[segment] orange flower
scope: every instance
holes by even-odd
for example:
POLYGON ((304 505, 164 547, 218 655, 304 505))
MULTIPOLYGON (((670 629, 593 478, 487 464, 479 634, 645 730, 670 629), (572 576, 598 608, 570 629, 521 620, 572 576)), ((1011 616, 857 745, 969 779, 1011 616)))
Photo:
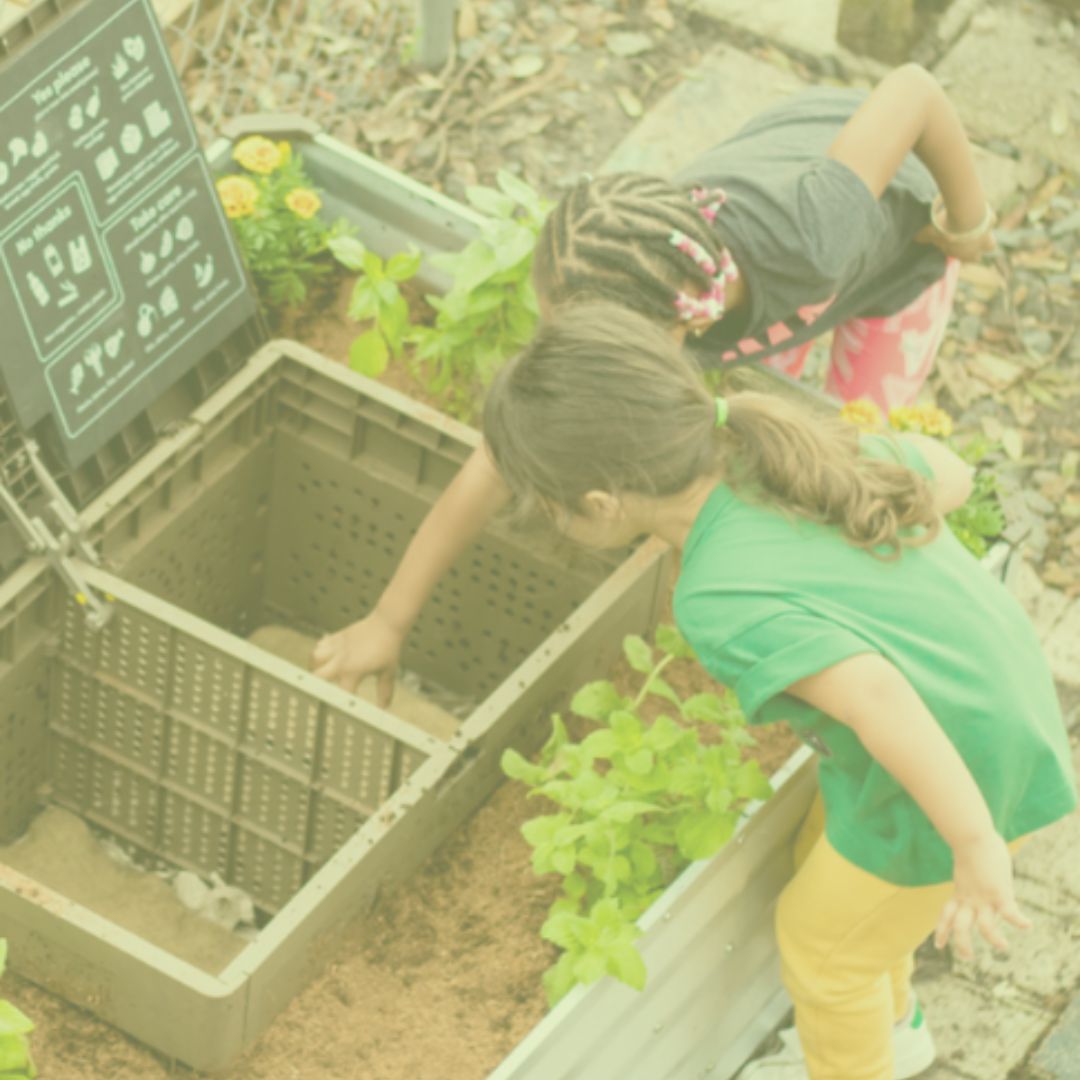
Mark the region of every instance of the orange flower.
POLYGON ((233 158, 245 168, 253 172, 264 175, 271 173, 281 166, 288 158, 288 152, 283 152, 282 147, 289 148, 287 143, 275 143, 262 135, 252 135, 244 138, 237 143, 233 152, 233 158))
POLYGON ((320 210, 322 205, 321 200, 315 192, 307 188, 293 188, 285 197, 285 205, 297 216, 304 219, 311 219, 320 210))
POLYGON ((251 215, 254 211, 259 193, 255 184, 248 178, 237 175, 228 175, 216 181, 216 188, 227 216, 232 219, 251 215))
POLYGON ((946 438, 953 433, 953 421, 947 412, 933 405, 923 405, 919 406, 898 406, 889 410, 889 423, 895 429, 902 432, 912 432, 946 438))
POLYGON ((859 400, 846 402, 839 411, 840 418, 866 432, 872 432, 882 429, 884 419, 878 406, 870 400, 861 399, 859 400))

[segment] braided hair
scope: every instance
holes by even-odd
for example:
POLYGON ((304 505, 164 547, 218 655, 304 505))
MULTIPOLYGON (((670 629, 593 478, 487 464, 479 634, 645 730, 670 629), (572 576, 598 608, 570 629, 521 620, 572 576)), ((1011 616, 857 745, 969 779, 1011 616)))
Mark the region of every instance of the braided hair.
POLYGON ((580 180, 557 203, 544 224, 535 250, 533 275, 539 295, 553 307, 571 300, 606 300, 639 312, 663 326, 678 321, 677 297, 684 288, 705 293, 714 281, 708 272, 671 242, 673 233, 680 233, 696 243, 719 266, 726 252, 710 223, 716 207, 701 208, 699 193, 690 193, 661 179, 640 173, 620 173, 580 180))

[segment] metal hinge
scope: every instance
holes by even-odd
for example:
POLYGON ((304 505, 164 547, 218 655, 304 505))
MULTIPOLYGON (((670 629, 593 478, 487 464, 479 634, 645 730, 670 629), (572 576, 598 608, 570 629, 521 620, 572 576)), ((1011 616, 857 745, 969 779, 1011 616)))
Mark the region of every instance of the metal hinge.
POLYGON ((0 483, 0 503, 31 552, 45 557, 63 580, 77 603, 84 608, 88 624, 95 629, 103 628, 112 614, 111 597, 99 597, 90 588, 69 556, 75 555, 93 565, 101 565, 98 553, 86 537, 78 514, 41 461, 36 443, 28 440, 23 444, 38 484, 46 495, 48 508, 56 518, 60 530, 54 532, 40 516, 29 516, 6 486, 0 483))

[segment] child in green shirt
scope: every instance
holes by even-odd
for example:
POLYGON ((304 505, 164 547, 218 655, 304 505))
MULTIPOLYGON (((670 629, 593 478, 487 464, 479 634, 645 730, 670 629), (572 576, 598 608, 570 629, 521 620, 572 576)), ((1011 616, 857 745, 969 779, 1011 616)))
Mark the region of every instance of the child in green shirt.
POLYGON ((523 511, 542 512, 568 539, 592 548, 619 547, 648 532, 681 549, 675 618, 707 670, 735 691, 751 724, 785 719, 819 751, 824 826, 777 905, 777 931, 786 985, 795 1003, 796 1028, 781 1054, 751 1064, 742 1075, 760 1080, 884 1080, 917 1074, 933 1059, 933 1043, 909 992, 912 953, 929 932, 964 956, 971 954, 973 931, 1004 949, 999 920, 1027 927, 1013 895, 1010 844, 1067 814, 1076 804, 1075 779, 1054 685, 1030 621, 1015 599, 942 526, 941 515, 966 499, 971 483, 966 467, 939 443, 920 437, 861 439, 852 427, 813 418, 770 396, 747 394, 715 400, 670 336, 640 316, 612 305, 567 307, 495 380, 486 403, 483 433, 495 467, 523 511))

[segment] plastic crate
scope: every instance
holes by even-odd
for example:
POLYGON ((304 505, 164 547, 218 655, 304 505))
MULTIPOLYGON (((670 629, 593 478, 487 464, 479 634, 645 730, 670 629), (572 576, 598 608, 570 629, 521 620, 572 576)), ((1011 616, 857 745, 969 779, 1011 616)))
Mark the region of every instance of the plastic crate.
POLYGON ((258 938, 217 976, 207 974, 11 870, 0 870, 0 919, 21 973, 94 1011, 150 1045, 196 1068, 220 1069, 238 1055, 320 966, 335 930, 373 902, 377 890, 409 873, 481 802, 499 780, 498 758, 507 744, 527 748, 542 739, 552 705, 611 661, 624 633, 644 631, 655 619, 666 573, 666 548, 647 543, 621 563, 571 565, 496 531, 486 534, 443 581, 413 634, 403 663, 426 681, 478 700, 455 736, 445 742, 249 644, 243 636, 267 621, 321 632, 358 617, 375 600, 410 533, 476 441, 477 433, 289 342, 274 342, 194 413, 190 424, 159 444, 83 512, 109 569, 80 566, 90 585, 113 598, 114 613, 103 631, 93 631, 55 577, 36 559, 20 568, 0 589, 0 716, 6 717, 0 840, 19 833, 41 801, 42 791, 130 850, 158 863, 222 877, 250 893, 267 921, 258 938))

